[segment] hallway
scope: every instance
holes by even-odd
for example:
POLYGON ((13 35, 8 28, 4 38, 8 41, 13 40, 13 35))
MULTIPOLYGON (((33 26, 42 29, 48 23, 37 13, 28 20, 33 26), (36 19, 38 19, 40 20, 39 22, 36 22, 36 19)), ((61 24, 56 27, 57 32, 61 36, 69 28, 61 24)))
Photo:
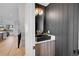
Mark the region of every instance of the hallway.
MULTIPOLYGON (((23 56, 25 53, 24 48, 17 48, 17 38, 14 36, 10 36, 5 39, 3 40, 0 40, 0 56, 23 56)), ((21 41, 21 43, 22 43, 22 42, 21 41)))

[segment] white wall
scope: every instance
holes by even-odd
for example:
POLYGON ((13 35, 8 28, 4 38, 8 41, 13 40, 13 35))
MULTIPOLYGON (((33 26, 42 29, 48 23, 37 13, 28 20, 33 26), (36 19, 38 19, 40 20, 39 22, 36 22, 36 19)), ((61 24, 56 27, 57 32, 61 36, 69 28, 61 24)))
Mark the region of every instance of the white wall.
POLYGON ((26 55, 30 56, 31 54, 32 56, 35 55, 35 49, 34 51, 33 47, 35 44, 35 13, 34 15, 35 8, 35 4, 29 4, 31 3, 27 4, 18 4, 10 3, 12 4, 7 4, 3 3, 5 4, 0 4, 0 20, 4 22, 4 24, 10 24, 14 25, 16 35, 19 31, 20 32, 22 33, 23 47, 24 45, 24 41, 25 41, 26 55))
POLYGON ((4 3, 2 4, 0 4, 0 24, 2 24, 6 25, 6 24, 10 25, 14 25, 15 31, 16 34, 18 31, 18 17, 19 19, 18 15, 18 11, 17 4, 12 3, 14 4, 4 3))
POLYGON ((14 34, 17 35, 19 35, 17 34, 21 32, 22 34, 22 43, 21 47, 25 47, 25 4, 23 3, 17 3, 19 4, 15 3, 5 3, 1 4, 0 2, 0 24, 2 24, 6 25, 6 24, 10 25, 14 25, 14 34))
POLYGON ((35 8, 35 4, 31 3, 28 4, 28 2, 25 6, 25 43, 26 51, 26 55, 31 56, 35 55, 35 50, 33 49, 33 45, 35 45, 35 13, 34 15, 35 8))
POLYGON ((19 27, 18 32, 20 33, 21 31, 22 39, 21 38, 22 43, 21 47, 23 47, 25 48, 25 3, 22 3, 18 4, 18 10, 19 18, 19 22, 18 29, 19 27))

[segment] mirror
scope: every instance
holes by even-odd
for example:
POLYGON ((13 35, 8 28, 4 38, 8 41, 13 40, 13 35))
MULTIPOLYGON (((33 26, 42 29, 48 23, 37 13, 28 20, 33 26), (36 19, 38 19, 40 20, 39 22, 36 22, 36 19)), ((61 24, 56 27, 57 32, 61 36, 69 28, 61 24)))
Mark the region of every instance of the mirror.
POLYGON ((35 29, 36 35, 39 35, 43 33, 44 29, 44 19, 45 11, 45 7, 39 4, 35 4, 35 29))

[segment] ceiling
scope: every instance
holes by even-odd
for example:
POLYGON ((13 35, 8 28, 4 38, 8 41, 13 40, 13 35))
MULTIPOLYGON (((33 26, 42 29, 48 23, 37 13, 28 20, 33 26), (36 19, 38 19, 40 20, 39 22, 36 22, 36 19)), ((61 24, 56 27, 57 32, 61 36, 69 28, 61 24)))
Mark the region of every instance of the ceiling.
POLYGON ((44 6, 48 6, 50 4, 48 3, 37 3, 43 5, 44 6))

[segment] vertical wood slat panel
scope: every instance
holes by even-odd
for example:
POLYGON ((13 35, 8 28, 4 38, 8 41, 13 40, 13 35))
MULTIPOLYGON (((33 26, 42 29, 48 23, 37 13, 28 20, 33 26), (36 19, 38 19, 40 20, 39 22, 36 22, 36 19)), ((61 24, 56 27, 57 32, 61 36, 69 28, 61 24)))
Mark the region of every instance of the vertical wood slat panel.
POLYGON ((62 41, 63 43, 61 44, 64 44, 62 50, 63 48, 64 53, 63 51, 63 55, 67 55, 67 50, 68 52, 67 45, 68 41, 67 43, 68 39, 68 30, 67 32, 68 28, 68 10, 67 6, 69 5, 65 4, 62 4, 62 10, 63 8, 62 12, 62 16, 63 14, 62 19, 62 34, 61 38, 62 36, 62 41))
POLYGON ((78 4, 78 9, 77 14, 78 12, 77 16, 78 14, 78 43, 77 41, 78 45, 78 50, 79 48, 79 6, 78 4))
POLYGON ((68 8, 69 11, 68 12, 69 20, 68 18, 69 25, 68 30, 69 28, 68 33, 68 40, 69 38, 68 43, 68 55, 71 55, 72 53, 73 47, 72 49, 73 45, 73 42, 72 44, 73 40, 73 4, 70 5, 69 3, 68 8))
POLYGON ((56 48, 55 53, 56 51, 56 55, 61 55, 59 56, 63 55, 67 55, 67 44, 66 41, 68 40, 67 36, 68 36, 67 32, 68 34, 67 30, 68 32, 67 28, 68 30, 67 25, 68 24, 67 21, 68 19, 67 18, 68 14, 67 16, 67 7, 68 9, 67 4, 61 4, 57 3, 59 4, 50 4, 46 9, 46 16, 47 14, 46 19, 46 30, 50 30, 51 33, 49 34, 55 35, 56 39, 56 43, 55 44, 56 48), (52 16, 49 14, 52 13, 52 16), (50 18, 50 16, 51 16, 51 17, 50 18))
MULTIPOLYGON (((74 28, 73 27, 74 32, 73 36, 74 34, 74 38, 72 39, 74 39, 73 44, 74 44, 73 49, 77 51, 78 48, 78 41, 77 43, 78 39, 78 11, 77 13, 78 9, 78 5, 76 4, 74 4, 74 18, 73 22, 74 28)), ((73 55, 77 55, 77 52, 76 53, 73 55)))
POLYGON ((40 47, 41 47, 40 50, 41 48, 40 53, 40 55, 44 56, 45 48, 46 47, 43 42, 40 47))
POLYGON ((54 35, 55 33, 56 39, 56 52, 55 50, 57 56, 58 55, 74 55, 73 52, 74 49, 77 49, 78 33, 78 29, 77 31, 78 27, 77 20, 77 14, 78 10, 77 7, 78 9, 77 5, 79 4, 75 4, 71 3, 72 4, 50 4, 46 9, 46 14, 50 13, 51 11, 52 15, 52 18, 49 17, 50 15, 46 17, 46 21, 47 27, 46 25, 47 28, 45 29, 50 30, 51 34, 54 35), (56 18, 54 17, 53 19, 53 16, 58 16, 56 18))
POLYGON ((48 52, 47 53, 48 49, 46 46, 48 46, 47 43, 44 43, 45 46, 43 47, 45 48, 44 51, 44 55, 47 56, 48 52))
POLYGON ((78 6, 78 50, 79 48, 79 4, 78 6))
POLYGON ((50 41, 48 42, 47 42, 36 44, 36 48, 35 46, 36 50, 36 56, 55 56, 55 41, 50 41))
POLYGON ((54 56, 55 54, 55 41, 50 41, 50 56, 54 56))
POLYGON ((69 22, 68 20, 69 24, 68 30, 69 28, 68 33, 68 55, 77 55, 77 52, 75 53, 73 53, 73 50, 76 50, 77 51, 78 45, 78 41, 77 43, 78 39, 78 13, 77 15, 78 11, 77 7, 78 9, 78 4, 69 4, 68 8, 69 7, 68 15, 69 17, 69 22))
POLYGON ((51 34, 56 36, 56 52, 55 50, 57 56, 58 55, 67 55, 67 51, 68 53, 68 55, 75 55, 73 53, 73 49, 77 49, 77 44, 76 44, 78 37, 76 36, 78 36, 77 32, 78 34, 77 29, 77 25, 78 27, 77 22, 77 11, 76 13, 77 9, 77 6, 74 4, 66 4, 68 5, 64 4, 57 4, 53 5, 55 4, 50 4, 46 9, 46 15, 49 14, 47 15, 51 16, 49 15, 51 11, 52 13, 52 17, 50 18, 51 17, 46 16, 46 30, 50 30, 51 34), (56 15, 56 19, 55 17, 56 15), (67 50, 68 48, 68 52, 67 50))

